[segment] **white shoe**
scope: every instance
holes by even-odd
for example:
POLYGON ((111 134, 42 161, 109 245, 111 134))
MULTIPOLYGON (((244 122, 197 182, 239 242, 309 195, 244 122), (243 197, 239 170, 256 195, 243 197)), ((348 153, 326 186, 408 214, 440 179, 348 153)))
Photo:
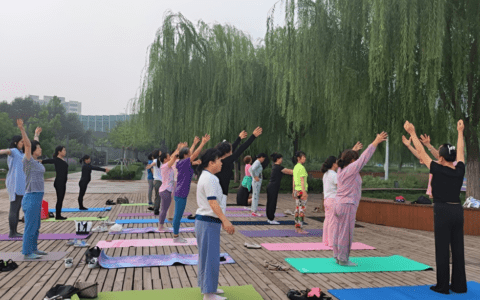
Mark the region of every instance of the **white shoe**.
POLYGON ((279 225, 281 224, 277 221, 273 220, 274 221, 267 220, 267 222, 271 225, 279 225))
POLYGON ((66 258, 65 261, 65 268, 72 268, 73 266, 73 258, 66 258))
POLYGON ((225 300, 228 298, 220 296, 215 293, 210 293, 212 294, 204 294, 204 298, 202 299, 207 300, 225 300))
POLYGON ((224 291, 220 289, 216 289, 218 290, 213 294, 224 294, 224 291))
POLYGON ((105 225, 100 225, 96 227, 91 230, 93 232, 106 232, 108 231, 108 227, 105 225))
POLYGON ((185 239, 181 237, 175 237, 173 240, 174 243, 187 243, 189 242, 185 239))
POLYGON ((88 267, 89 269, 96 268, 98 265, 98 258, 92 258, 88 263, 88 267))

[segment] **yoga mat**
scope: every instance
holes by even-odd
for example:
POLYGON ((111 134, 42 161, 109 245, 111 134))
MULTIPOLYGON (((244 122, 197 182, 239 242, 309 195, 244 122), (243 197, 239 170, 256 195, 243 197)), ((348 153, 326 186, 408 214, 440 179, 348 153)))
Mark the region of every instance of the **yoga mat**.
MULTIPOLYGON (((72 240, 76 238, 77 239, 87 239, 90 235, 91 234, 78 235, 74 233, 46 233, 44 234, 39 234, 39 240, 72 240)), ((0 234, 0 241, 22 241, 24 237, 14 238, 10 238, 9 239, 8 234, 0 234)))
MULTIPOLYGON (((102 292, 98 293, 97 300, 129 300, 133 299, 150 300, 168 299, 191 300, 202 300, 203 298, 200 288, 183 288, 179 289, 144 290, 140 291, 136 290, 116 292, 102 292)), ((218 287, 226 293, 221 295, 231 300, 263 300, 262 296, 250 285, 245 286, 230 286, 218 287)))
MULTIPOLYGON (((98 207, 96 208, 88 208, 88 210, 81 210, 78 208, 62 208, 62 212, 98 212, 109 211, 113 208, 109 207, 101 207, 103 208, 98 207)), ((49 213, 50 212, 56 213, 56 209, 49 209, 49 213)))
POLYGON ((271 229, 267 230, 257 230, 253 231, 241 230, 239 232, 248 237, 310 237, 314 236, 319 237, 323 235, 323 229, 315 229, 305 230, 309 233, 307 234, 300 234, 295 232, 295 230, 286 230, 271 229))
POLYGON ((430 266, 409 259, 398 255, 392 255, 394 256, 382 257, 350 257, 351 261, 358 265, 355 267, 341 266, 336 263, 334 258, 285 258, 286 261, 301 273, 342 273, 365 272, 386 272, 409 271, 418 271, 433 270, 430 266))
MULTIPOLYGON (((228 214, 227 212, 226 217, 247 217, 258 218, 251 215, 251 213, 247 214, 242 214, 232 213, 228 214)), ((276 212, 275 217, 285 217, 285 214, 281 213, 277 213, 276 212)), ((266 217, 263 213, 261 217, 266 217)))
MULTIPOLYGON (((241 206, 235 203, 227 203, 226 206, 241 206)), ((260 204, 257 205, 260 206, 264 206, 266 205, 260 204)), ((245 207, 244 205, 242 208, 245 207)), ((262 209, 265 210, 265 208, 262 209)), ((261 210, 260 208, 259 210, 261 210)))
POLYGON ((128 204, 121 204, 121 206, 147 206, 150 204, 146 203, 132 203, 128 204))
MULTIPOLYGON (((108 234, 133 234, 154 233, 161 233, 158 231, 158 227, 148 227, 144 228, 126 228, 119 232, 111 232, 108 234)), ((195 232, 195 227, 182 227, 184 228, 180 228, 179 232, 195 232)), ((167 229, 169 233, 173 233, 173 228, 169 227, 165 228, 167 229)))
MULTIPOLYGON (((166 255, 155 255, 133 256, 109 257, 102 249, 98 262, 101 267, 111 269, 137 267, 151 267, 179 265, 198 265, 198 254, 185 254, 173 253, 166 255)), ((230 264, 236 262, 226 253, 220 253, 220 264, 230 264)))
MULTIPOLYGON (((115 222, 118 224, 142 224, 155 223, 159 223, 158 217, 157 219, 128 219, 118 220, 118 218, 115 222)), ((195 223, 195 222, 194 218, 193 220, 182 218, 180 222, 183 223, 195 223)), ((165 219, 165 223, 171 223, 169 220, 165 219)))
POLYGON ((450 291, 451 294, 447 295, 434 292, 429 287, 433 285, 413 286, 386 287, 378 288, 346 289, 335 289, 327 291, 340 300, 370 300, 377 299, 400 300, 440 300, 444 299, 459 300, 469 300, 480 299, 480 284, 470 280, 467 284, 467 293, 461 294, 457 294, 450 291))
MULTIPOLYGON (((226 210, 229 211, 250 211, 251 209, 247 207, 248 208, 243 207, 227 207, 226 210)), ((266 208, 257 208, 258 211, 266 211, 266 208)), ((228 204, 226 205, 228 206, 228 204)))
POLYGON ((0 259, 4 260, 5 262, 10 259, 11 259, 16 262, 23 261, 56 261, 60 260, 68 254, 68 252, 48 252, 47 255, 43 256, 39 259, 25 259, 23 254, 20 252, 4 252, 0 253, 0 259))
MULTIPOLYGON (((333 247, 325 246, 324 243, 263 243, 260 245, 270 251, 314 251, 329 250, 333 250, 333 247)), ((362 243, 352 243, 352 250, 375 250, 376 248, 366 245, 362 243)))
POLYGON ((101 221, 108 220, 109 217, 71 217, 64 220, 56 220, 55 218, 51 218, 43 220, 41 221, 44 222, 53 222, 72 221, 101 221))
POLYGON ((141 239, 121 240, 103 241, 99 241, 97 244, 98 247, 102 249, 105 248, 112 248, 135 247, 145 247, 168 246, 196 246, 197 244, 196 238, 186 238, 187 243, 176 243, 171 239, 141 239))
MULTIPOLYGON (((232 225, 272 225, 265 221, 231 221, 232 225)), ((279 225, 293 225, 296 223, 292 220, 288 220, 290 221, 277 221, 281 224, 279 225)))
MULTIPOLYGON (((326 217, 306 217, 317 221, 319 221, 323 223, 325 218, 326 217)), ((364 226, 357 224, 355 224, 355 228, 364 228, 364 226)))
MULTIPOLYGON (((126 213, 118 214, 117 217, 149 217, 154 217, 154 212, 150 213, 146 212, 148 213, 126 213)), ((185 213, 184 211, 183 216, 188 216, 192 213, 186 212, 185 213)))

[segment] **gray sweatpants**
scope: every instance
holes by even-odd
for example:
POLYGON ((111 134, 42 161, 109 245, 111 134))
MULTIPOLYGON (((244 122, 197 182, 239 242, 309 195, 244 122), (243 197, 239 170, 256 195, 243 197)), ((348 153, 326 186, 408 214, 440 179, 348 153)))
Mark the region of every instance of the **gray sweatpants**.
POLYGON ((23 196, 21 195, 15 195, 15 199, 14 201, 10 201, 9 222, 10 231, 10 235, 14 235, 17 231, 17 227, 19 222, 20 214, 20 210, 22 202, 23 196))
POLYGON ((154 188, 154 180, 152 179, 148 179, 148 203, 151 204, 152 202, 152 192, 154 188))
POLYGON ((154 183, 154 191, 155 195, 154 208, 154 214, 157 215, 159 214, 161 199, 159 195, 159 188, 161 187, 162 183, 163 182, 159 180, 155 180, 154 183))

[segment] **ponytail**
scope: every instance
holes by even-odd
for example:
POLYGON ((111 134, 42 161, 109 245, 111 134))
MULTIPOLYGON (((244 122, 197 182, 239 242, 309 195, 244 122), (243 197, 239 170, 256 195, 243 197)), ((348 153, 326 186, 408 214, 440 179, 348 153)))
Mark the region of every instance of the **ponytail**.
POLYGON ((84 163, 85 161, 86 160, 90 158, 90 156, 88 155, 84 155, 79 161, 80 164, 84 163))
POLYGON ((64 148, 65 150, 65 147, 60 145, 59 147, 58 145, 55 149, 55 151, 53 155, 54 158, 57 158, 60 151, 61 152, 64 148))
POLYGON ((336 157, 332 156, 331 156, 327 158, 323 164, 321 170, 322 173, 326 173, 329 169, 331 169, 333 165, 336 161, 336 157))
POLYGON ((292 159, 293 164, 296 165, 298 162, 298 158, 300 158, 304 156, 306 156, 306 154, 302 151, 297 151, 292 159))
POLYGON ((353 151, 352 149, 348 149, 344 151, 341 156, 337 163, 340 168, 344 168, 348 166, 353 160, 357 160, 359 157, 359 155, 357 151, 353 151))

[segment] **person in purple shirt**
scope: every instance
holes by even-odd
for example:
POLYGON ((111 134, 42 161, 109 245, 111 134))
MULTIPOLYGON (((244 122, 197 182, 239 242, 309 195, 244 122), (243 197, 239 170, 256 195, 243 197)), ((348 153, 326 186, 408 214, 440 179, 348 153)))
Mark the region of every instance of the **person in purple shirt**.
POLYGON ((361 197, 362 180, 360 174, 361 169, 364 167, 373 155, 378 145, 382 142, 386 140, 388 136, 386 132, 382 132, 381 134, 377 134, 377 137, 359 157, 357 152, 350 149, 344 151, 337 163, 338 167, 337 172, 337 193, 335 199, 334 220, 333 227, 335 228, 334 233, 333 245, 334 257, 338 264, 346 266, 357 266, 353 262, 349 261, 349 256, 351 248, 355 223, 355 218, 357 210, 361 197))
POLYGON ((178 236, 181 219, 185 210, 187 198, 188 194, 189 194, 192 178, 194 171, 192 167, 193 164, 198 164, 198 161, 194 160, 198 157, 204 146, 210 139, 210 135, 206 134, 202 139, 200 146, 195 150, 196 146, 200 140, 197 136, 195 138, 191 148, 185 147, 180 150, 179 155, 179 160, 176 165, 177 171, 177 184, 174 192, 175 208, 173 223, 174 242, 179 243, 185 243, 188 241, 178 236))

